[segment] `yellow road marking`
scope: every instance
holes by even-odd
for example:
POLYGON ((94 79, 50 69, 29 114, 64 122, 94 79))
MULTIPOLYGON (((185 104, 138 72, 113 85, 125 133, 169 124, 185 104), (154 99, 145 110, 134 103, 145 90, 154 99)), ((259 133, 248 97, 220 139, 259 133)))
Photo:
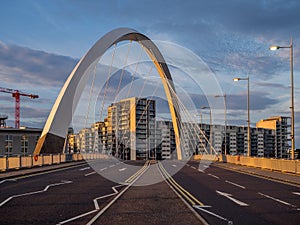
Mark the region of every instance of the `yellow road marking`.
POLYGON ((204 204, 196 198, 190 193, 176 182, 169 174, 165 169, 159 161, 159 167, 160 167, 162 172, 171 185, 185 197, 192 205, 196 205, 197 204, 201 206, 204 206, 204 204))
POLYGON ((135 173, 131 176, 124 182, 129 183, 131 182, 145 170, 146 170, 146 169, 150 162, 148 161, 147 160, 142 168, 141 168, 135 173))

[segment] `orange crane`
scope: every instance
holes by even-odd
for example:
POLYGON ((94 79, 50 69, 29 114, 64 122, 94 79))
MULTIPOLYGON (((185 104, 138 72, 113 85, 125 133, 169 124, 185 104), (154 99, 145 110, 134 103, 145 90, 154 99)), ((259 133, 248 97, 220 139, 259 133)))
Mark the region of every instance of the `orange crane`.
POLYGON ((11 96, 15 98, 15 128, 19 128, 20 126, 20 96, 24 96, 29 97, 32 99, 38 98, 39 97, 38 95, 30 94, 25 93, 18 90, 15 90, 7 88, 0 87, 0 92, 10 93, 13 95, 11 96))

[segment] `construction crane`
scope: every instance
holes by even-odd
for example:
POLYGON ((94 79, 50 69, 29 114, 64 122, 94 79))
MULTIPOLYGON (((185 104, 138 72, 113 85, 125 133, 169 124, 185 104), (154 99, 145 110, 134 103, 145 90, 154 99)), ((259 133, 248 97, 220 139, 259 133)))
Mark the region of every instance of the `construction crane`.
POLYGON ((13 95, 11 96, 15 98, 15 128, 19 128, 20 126, 20 96, 31 97, 29 98, 34 99, 39 97, 38 95, 25 93, 18 90, 15 90, 7 88, 0 87, 0 92, 9 93, 13 95))

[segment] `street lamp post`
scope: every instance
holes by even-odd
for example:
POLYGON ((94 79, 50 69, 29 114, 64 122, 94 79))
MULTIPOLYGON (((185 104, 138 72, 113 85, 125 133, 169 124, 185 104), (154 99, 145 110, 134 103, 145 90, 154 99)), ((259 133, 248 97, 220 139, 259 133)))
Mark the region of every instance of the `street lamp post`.
POLYGON ((202 106, 201 109, 209 109, 210 111, 210 152, 212 155, 212 112, 210 107, 208 106, 202 106))
POLYGON ((290 46, 270 46, 269 50, 277 50, 281 48, 289 48, 290 50, 290 70, 291 88, 291 107, 290 105, 291 113, 291 157, 292 161, 294 158, 295 142, 294 125, 295 125, 294 120, 294 87, 293 68, 293 41, 291 37, 290 42, 290 46))
POLYGON ((224 95, 217 95, 214 97, 223 97, 224 99, 224 122, 225 126, 224 129, 225 147, 224 152, 226 156, 227 154, 227 109, 226 98, 226 94, 222 94, 224 95))
POLYGON ((247 122, 248 126, 247 133, 247 145, 248 147, 247 152, 247 156, 250 157, 251 155, 251 144, 250 131, 251 133, 250 126, 250 81, 249 76, 245 78, 233 78, 233 81, 247 80, 248 84, 247 91, 248 89, 247 94, 247 107, 248 117, 247 122))

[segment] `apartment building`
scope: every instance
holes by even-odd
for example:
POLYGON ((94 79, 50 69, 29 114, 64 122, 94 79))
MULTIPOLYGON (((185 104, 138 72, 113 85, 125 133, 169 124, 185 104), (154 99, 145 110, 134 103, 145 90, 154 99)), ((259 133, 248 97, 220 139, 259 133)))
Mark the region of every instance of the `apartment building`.
POLYGON ((275 133, 275 142, 274 151, 275 149, 274 156, 277 158, 288 158, 289 156, 290 142, 291 141, 290 136, 291 127, 290 122, 290 117, 275 116, 265 119, 263 119, 256 123, 256 127, 259 128, 270 129, 274 131, 275 133))

